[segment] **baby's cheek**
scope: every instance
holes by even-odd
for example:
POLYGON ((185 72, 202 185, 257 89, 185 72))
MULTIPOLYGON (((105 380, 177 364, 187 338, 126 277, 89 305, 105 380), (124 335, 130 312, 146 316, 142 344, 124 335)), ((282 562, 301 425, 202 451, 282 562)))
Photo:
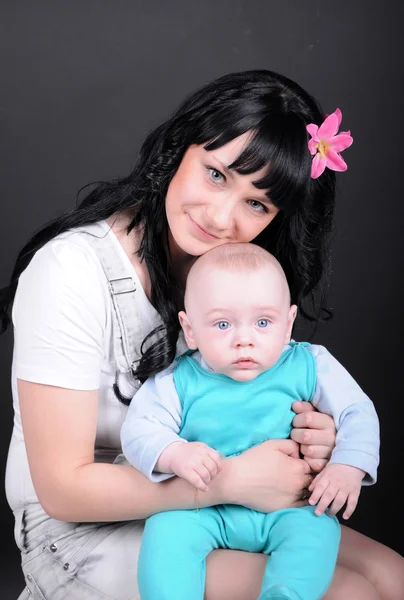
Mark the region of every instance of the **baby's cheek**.
POLYGON ((277 348, 268 348, 265 353, 263 362, 266 370, 270 368, 275 365, 275 364, 279 358, 281 353, 277 348))
POLYGON ((199 349, 202 355, 209 365, 215 370, 219 367, 229 364, 229 353, 228 351, 222 342, 217 340, 216 336, 212 336, 207 339, 203 345, 199 346, 199 349))

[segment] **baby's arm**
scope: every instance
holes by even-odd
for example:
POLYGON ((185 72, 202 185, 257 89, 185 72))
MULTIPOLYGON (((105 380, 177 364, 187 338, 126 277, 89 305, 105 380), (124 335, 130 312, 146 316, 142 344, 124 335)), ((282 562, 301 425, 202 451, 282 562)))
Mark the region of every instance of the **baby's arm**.
POLYGON ((356 507, 362 484, 375 484, 379 457, 379 424, 374 405, 347 371, 324 347, 314 345, 309 347, 316 360, 317 372, 317 386, 312 402, 319 411, 331 415, 334 419, 337 430, 336 444, 328 465, 313 481, 309 489, 312 493, 309 503, 317 505, 315 514, 321 514, 329 506, 329 514, 336 514, 346 502, 347 506, 342 516, 346 519, 351 516, 356 507))
POLYGON ((182 408, 174 383, 172 365, 160 374, 147 380, 136 394, 129 407, 127 416, 121 428, 121 439, 124 455, 131 464, 153 481, 162 481, 174 475, 180 476, 202 491, 207 491, 207 485, 219 472, 221 459, 217 452, 205 444, 198 442, 188 442, 177 434, 180 432, 182 408))

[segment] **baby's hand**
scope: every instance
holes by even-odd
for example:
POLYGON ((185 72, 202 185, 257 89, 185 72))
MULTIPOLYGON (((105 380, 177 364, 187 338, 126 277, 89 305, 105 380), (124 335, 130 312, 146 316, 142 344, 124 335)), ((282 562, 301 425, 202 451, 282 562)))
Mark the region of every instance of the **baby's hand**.
POLYGON ((221 470, 222 457, 215 450, 203 443, 199 442, 174 442, 165 449, 160 456, 157 465, 157 467, 162 460, 166 468, 164 472, 171 472, 186 480, 197 489, 204 491, 208 491, 208 485, 221 470))
POLYGON ((361 482, 366 473, 362 470, 358 468, 342 464, 328 464, 314 479, 308 489, 312 493, 309 500, 309 504, 313 505, 317 504, 315 511, 316 515, 320 516, 329 505, 328 515, 333 516, 346 504, 346 508, 342 516, 345 520, 351 516, 356 508, 361 489, 361 482))

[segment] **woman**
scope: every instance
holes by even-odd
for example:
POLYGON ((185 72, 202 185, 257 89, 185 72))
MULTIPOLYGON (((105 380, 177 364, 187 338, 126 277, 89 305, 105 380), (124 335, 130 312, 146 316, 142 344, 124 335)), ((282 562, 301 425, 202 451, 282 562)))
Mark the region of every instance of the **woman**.
MULTIPOLYGON (((322 280, 335 194, 335 176, 329 169, 313 180, 306 125, 321 123, 324 117, 315 101, 294 82, 266 70, 227 75, 209 84, 188 99, 171 118, 147 137, 134 171, 126 179, 99 184, 75 210, 41 229, 20 253, 9 287, 2 291, 3 323, 7 326, 7 311, 15 297, 13 312, 15 343, 13 367, 13 391, 16 416, 7 469, 7 496, 16 518, 16 539, 21 550, 24 574, 30 594, 39 599, 137 598, 136 561, 144 517, 162 510, 194 507, 194 490, 178 478, 162 484, 152 484, 131 467, 119 464, 119 432, 128 399, 142 380, 168 366, 181 346, 177 314, 182 305, 183 284, 194 258, 218 244, 254 240, 276 255, 287 275, 293 301, 307 318, 318 319, 311 296, 322 280)), ((290 440, 267 442, 225 462, 223 470, 203 496, 203 504, 238 503, 264 511, 301 505, 311 478, 307 462, 291 457, 297 445, 290 440)), ((404 587, 401 559, 396 553, 344 527, 339 562, 327 599, 359 598, 391 600, 400 598, 404 587)), ((256 598, 266 557, 220 550, 208 557, 206 596, 208 600, 256 598)), ((312 470, 320 470, 331 452, 336 437, 330 418, 297 405, 292 437, 311 460, 312 470)))

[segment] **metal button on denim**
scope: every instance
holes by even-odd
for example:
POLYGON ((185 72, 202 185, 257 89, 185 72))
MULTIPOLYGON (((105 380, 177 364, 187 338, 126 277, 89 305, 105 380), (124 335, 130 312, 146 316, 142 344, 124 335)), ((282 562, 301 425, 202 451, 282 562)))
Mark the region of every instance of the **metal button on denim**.
POLYGON ((65 571, 68 570, 70 565, 68 564, 70 563, 65 563, 63 566, 63 568, 65 571))
POLYGON ((50 547, 50 549, 53 553, 57 551, 57 546, 55 544, 51 544, 50 547))
POLYGON ((31 574, 27 574, 27 580, 31 582, 32 582, 32 578, 31 574))

